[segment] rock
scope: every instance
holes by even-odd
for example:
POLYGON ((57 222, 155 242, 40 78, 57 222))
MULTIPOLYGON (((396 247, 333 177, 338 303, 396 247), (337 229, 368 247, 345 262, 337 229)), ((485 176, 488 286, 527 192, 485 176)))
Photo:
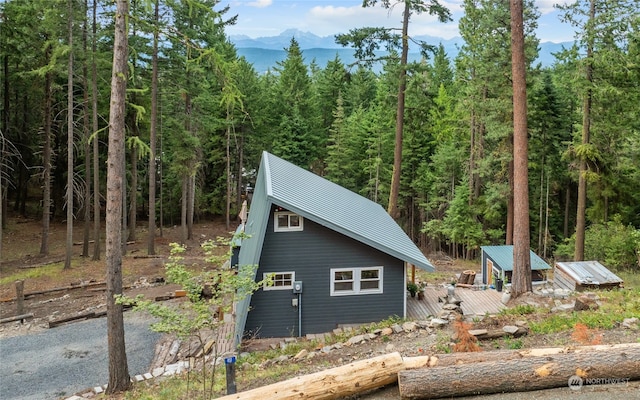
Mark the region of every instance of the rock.
POLYGON ((455 304, 446 304, 441 308, 444 310, 457 311, 459 308, 459 306, 455 304))
POLYGON ((433 318, 430 323, 430 326, 433 327, 437 328, 442 327, 448 324, 448 321, 443 319, 437 318, 433 318))
POLYGON ((303 358, 307 356, 310 353, 305 349, 301 349, 294 357, 294 359, 298 360, 303 358))
POLYGON ((275 361, 275 362, 280 363, 288 361, 290 357, 289 355, 280 355, 275 361))
POLYGON ((514 335, 515 335, 519 328, 518 326, 517 326, 508 325, 503 327, 503 331, 509 334, 514 335))
POLYGON ((161 376, 165 371, 165 368, 163 367, 160 367, 153 369, 152 374, 155 377, 161 376))
POLYGON ((289 337, 284 339, 285 341, 285 343, 293 343, 297 342, 297 339, 292 337, 289 337))
POLYGON ((469 330, 468 333, 474 336, 479 336, 487 334, 489 332, 485 329, 477 329, 473 330, 469 330))
POLYGON ((365 341, 365 339, 364 335, 357 335, 352 337, 346 342, 350 344, 352 344, 351 345, 360 343, 365 341))
POLYGON ((403 332, 403 330, 401 326, 397 324, 394 324, 391 328, 395 333, 399 333, 403 332))
POLYGON ((639 318, 633 317, 631 318, 625 318, 622 323, 622 326, 629 329, 638 329, 639 318))
POLYGON ((571 303, 567 303, 569 304, 562 304, 559 306, 555 307, 550 310, 553 312, 557 312, 570 311, 574 309, 575 304, 571 303))
POLYGON ((515 322, 515 325, 519 327, 526 327, 527 325, 527 321, 521 320, 519 320, 515 322))
POLYGON ((333 330, 333 334, 335 335, 339 335, 343 333, 343 330, 341 328, 337 328, 333 330))
POLYGON ((405 322, 402 326, 403 331, 409 333, 407 332, 412 332, 416 330, 417 326, 418 325, 414 322, 408 321, 410 322, 405 322))
POLYGON ((392 334, 393 332, 393 330, 392 329, 387 327, 382 329, 381 334, 383 336, 388 336, 392 334))
POLYGON ((393 344, 390 343, 386 346, 385 351, 389 353, 394 351, 395 347, 393 344))
POLYGON ((369 333, 365 335, 365 339, 368 340, 372 340, 376 338, 377 336, 377 335, 373 333, 369 333))
POLYGON ((576 297, 574 308, 575 311, 593 310, 597 310, 599 307, 595 299, 589 296, 584 295, 577 298, 576 297))
POLYGON ((321 350, 321 352, 325 353, 329 353, 333 348, 333 346, 324 346, 321 350))
POLYGON ((504 292, 501 298, 501 302, 506 305, 509 302, 511 298, 511 293, 509 292, 504 292))

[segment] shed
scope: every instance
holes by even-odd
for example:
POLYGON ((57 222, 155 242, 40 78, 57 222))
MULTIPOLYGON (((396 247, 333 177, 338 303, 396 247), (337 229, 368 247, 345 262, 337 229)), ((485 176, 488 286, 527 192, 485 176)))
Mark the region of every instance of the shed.
POLYGON ((262 158, 245 226, 246 238, 242 241, 238 257, 240 274, 250 270, 255 280, 261 280, 266 276, 273 276, 273 286, 264 286, 236 305, 236 342, 239 343, 244 335, 255 337, 284 337, 329 332, 339 326, 379 321, 392 316, 406 317, 406 291, 407 269, 409 264, 428 271, 435 269, 415 244, 379 204, 271 154, 264 152, 262 158))
POLYGON ((605 267, 597 261, 581 261, 577 262, 556 262, 554 269, 554 286, 575 291, 580 291, 592 289, 610 289, 623 287, 623 280, 605 267))
MULTIPOLYGON (((505 284, 509 284, 512 280, 513 266, 513 245, 501 245, 497 246, 481 246, 482 280, 483 284, 491 285, 495 283, 497 279, 501 279, 505 284)), ((530 256, 532 275, 532 283, 545 283, 547 279, 546 272, 552 268, 546 262, 530 250, 530 256)))

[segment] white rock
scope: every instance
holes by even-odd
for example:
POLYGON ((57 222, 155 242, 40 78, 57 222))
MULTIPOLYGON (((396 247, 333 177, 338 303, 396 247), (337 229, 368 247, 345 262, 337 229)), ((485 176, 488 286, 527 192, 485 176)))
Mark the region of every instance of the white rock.
POLYGON ((503 327, 503 331, 512 335, 516 333, 518 330, 519 329, 518 326, 517 326, 508 325, 503 327))
POLYGON ((406 332, 412 332, 416 330, 417 326, 418 325, 414 322, 410 321, 409 322, 405 322, 402 326, 403 331, 406 332))
POLYGON ((444 326, 448 324, 448 321, 443 319, 437 318, 433 318, 430 323, 430 326, 433 327, 440 327, 444 326))
POLYGON ((365 339, 364 335, 357 335, 352 337, 346 342, 352 344, 357 344, 363 342, 365 339))

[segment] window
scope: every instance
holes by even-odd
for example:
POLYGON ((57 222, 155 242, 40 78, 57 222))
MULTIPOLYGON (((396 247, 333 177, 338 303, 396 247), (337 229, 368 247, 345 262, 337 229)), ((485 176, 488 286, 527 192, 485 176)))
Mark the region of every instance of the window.
POLYGON ((331 269, 331 281, 330 296, 353 295, 382 293, 383 283, 382 279, 383 275, 383 267, 368 267, 364 268, 349 268, 331 269))
POLYGON ((264 291, 273 290, 293 290, 293 283, 295 279, 295 272, 272 272, 270 273, 263 273, 263 280, 267 280, 268 277, 271 276, 271 285, 264 284, 263 289, 264 291))
POLYGON ((303 217, 298 215, 294 213, 286 212, 276 212, 274 216, 274 232, 295 231, 303 231, 303 217))

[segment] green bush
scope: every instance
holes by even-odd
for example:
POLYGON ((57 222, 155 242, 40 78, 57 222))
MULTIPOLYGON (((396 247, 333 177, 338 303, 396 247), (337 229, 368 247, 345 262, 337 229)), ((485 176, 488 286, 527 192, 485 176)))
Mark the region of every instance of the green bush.
MULTIPOLYGON (((640 270, 640 231, 631 226, 626 226, 621 223, 619 218, 615 217, 613 220, 603 224, 595 224, 588 227, 585 233, 585 260, 596 260, 602 262, 605 266, 614 270, 640 270)), ((573 259, 575 244, 575 235, 565 241, 557 247, 555 255, 556 259, 561 260, 569 260, 573 259)))

